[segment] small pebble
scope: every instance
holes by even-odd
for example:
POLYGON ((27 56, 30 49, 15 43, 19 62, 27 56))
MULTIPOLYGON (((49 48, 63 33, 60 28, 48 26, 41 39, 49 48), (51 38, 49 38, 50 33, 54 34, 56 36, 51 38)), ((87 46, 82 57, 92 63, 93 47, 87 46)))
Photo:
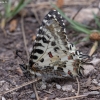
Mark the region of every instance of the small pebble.
POLYGON ((31 52, 33 48, 31 47, 27 50, 30 52, 31 52))
POLYGON ((90 74, 90 72, 95 70, 93 65, 89 65, 87 68, 87 65, 83 65, 84 71, 84 75, 86 75, 90 74))
POLYGON ((35 98, 35 94, 33 92, 31 95, 32 100, 33 99, 35 98))
POLYGON ((61 86, 58 84, 56 84, 56 87, 57 89, 61 89, 61 86))
POLYGON ((97 79, 93 79, 92 82, 92 83, 97 84, 98 84, 97 79))
POLYGON ((98 83, 98 86, 100 86, 100 83, 98 83))
POLYGON ((72 91, 73 87, 72 89, 72 85, 64 85, 63 87, 62 85, 62 90, 65 91, 72 91))
POLYGON ((2 100, 6 100, 3 96, 2 99, 2 100))
POLYGON ((1 82, 0 80, 0 85, 2 85, 6 82, 3 80, 1 82))
POLYGON ((75 89, 72 89, 73 94, 75 91, 75 89))
POLYGON ((41 87, 41 89, 46 89, 46 85, 44 84, 42 84, 41 87))

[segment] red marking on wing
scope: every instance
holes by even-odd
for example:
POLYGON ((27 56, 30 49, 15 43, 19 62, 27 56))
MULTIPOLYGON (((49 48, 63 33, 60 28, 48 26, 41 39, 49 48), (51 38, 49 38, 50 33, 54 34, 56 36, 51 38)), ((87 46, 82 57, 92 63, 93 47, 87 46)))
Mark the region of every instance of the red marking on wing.
POLYGON ((74 58, 72 57, 74 56, 70 55, 68 56, 68 60, 70 60, 74 58))
POLYGON ((51 59, 53 56, 51 52, 48 53, 48 54, 51 59))
POLYGON ((70 70, 68 70, 68 73, 72 78, 73 76, 70 70))

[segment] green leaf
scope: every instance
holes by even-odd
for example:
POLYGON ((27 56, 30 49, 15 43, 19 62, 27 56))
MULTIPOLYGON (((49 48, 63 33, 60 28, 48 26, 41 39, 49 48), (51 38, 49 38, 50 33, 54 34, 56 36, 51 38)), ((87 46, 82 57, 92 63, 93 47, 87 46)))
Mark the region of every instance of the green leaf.
POLYGON ((86 25, 82 24, 81 24, 73 20, 74 23, 79 26, 82 27, 90 29, 92 28, 86 25))
POLYGON ((8 19, 9 20, 13 17, 20 11, 28 4, 30 0, 20 0, 19 4, 17 6, 11 13, 8 19))
POLYGON ((81 40, 82 42, 87 41, 89 41, 89 36, 86 37, 81 40))
POLYGON ((91 31, 85 28, 84 28, 77 26, 70 26, 77 31, 83 32, 87 34, 91 34, 91 31))
POLYGON ((5 14, 4 15, 6 18, 10 16, 11 8, 11 0, 8 0, 7 4, 6 2, 5 5, 5 14))

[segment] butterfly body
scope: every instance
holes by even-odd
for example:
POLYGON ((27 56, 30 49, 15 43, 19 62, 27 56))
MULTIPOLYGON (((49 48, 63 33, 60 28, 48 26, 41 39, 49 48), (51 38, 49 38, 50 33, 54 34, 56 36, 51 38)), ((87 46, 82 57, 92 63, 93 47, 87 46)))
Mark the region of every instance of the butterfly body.
POLYGON ((66 32, 65 23, 64 25, 63 19, 59 12, 58 12, 55 10, 53 10, 48 13, 43 20, 42 24, 39 29, 37 35, 33 48, 32 52, 31 53, 29 62, 28 67, 27 65, 29 71, 34 74, 36 74, 38 73, 44 77, 47 78, 57 77, 60 78, 68 76, 74 77, 75 76, 81 76, 83 72, 82 63, 81 63, 83 59, 87 58, 88 56, 83 54, 83 53, 77 50, 74 45, 70 43, 67 37, 66 32))

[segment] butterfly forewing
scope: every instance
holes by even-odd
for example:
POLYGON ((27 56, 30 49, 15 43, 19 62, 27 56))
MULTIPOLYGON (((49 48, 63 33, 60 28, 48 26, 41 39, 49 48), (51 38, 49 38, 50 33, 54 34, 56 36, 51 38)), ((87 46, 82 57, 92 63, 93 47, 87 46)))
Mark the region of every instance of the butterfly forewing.
POLYGON ((82 68, 80 67, 81 65, 81 61, 84 57, 86 58, 87 56, 82 54, 82 53, 77 50, 76 49, 74 45, 69 42, 66 34, 66 30, 64 22, 62 17, 59 12, 58 12, 55 10, 51 11, 45 16, 45 17, 42 22, 42 24, 39 29, 37 35, 31 54, 29 63, 29 67, 32 71, 37 72, 38 72, 47 76, 52 77, 60 76, 61 77, 70 75, 71 76, 78 76, 81 71, 82 74, 82 68))

